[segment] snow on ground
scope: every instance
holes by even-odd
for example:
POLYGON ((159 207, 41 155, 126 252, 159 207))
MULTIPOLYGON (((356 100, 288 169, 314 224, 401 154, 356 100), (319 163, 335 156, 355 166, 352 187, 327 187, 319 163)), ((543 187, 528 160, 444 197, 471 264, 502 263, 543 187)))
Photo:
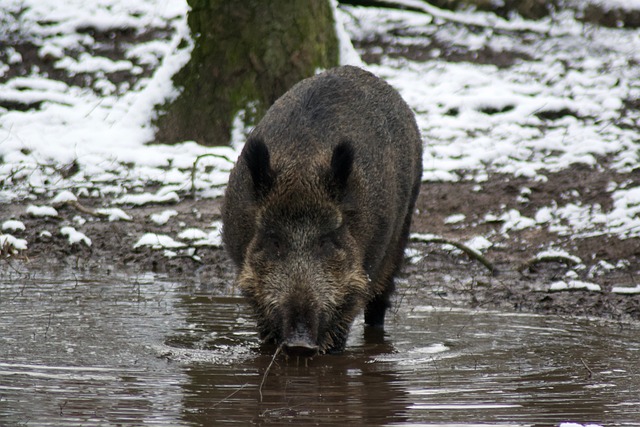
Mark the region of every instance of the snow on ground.
POLYGON ((83 243, 88 246, 91 246, 92 242, 85 234, 81 232, 76 230, 75 228, 70 226, 60 228, 60 233, 68 238, 68 240, 71 245, 81 243, 83 243))
MULTIPOLYGON (((120 194, 149 182, 172 183, 186 188, 190 180, 190 168, 197 155, 218 153, 233 159, 235 153, 227 148, 205 148, 189 141, 172 146, 145 144, 154 140, 150 120, 154 106, 175 95, 170 78, 189 58, 190 44, 182 48, 181 41, 190 39, 186 20, 187 4, 183 1, 151 0, 128 2, 120 0, 80 1, 0 0, 1 52, 4 63, 0 65, 0 176, 5 184, 0 190, 0 204, 33 194, 45 193, 61 189, 82 190, 89 195, 120 194), (119 32, 168 34, 155 40, 123 42, 119 48, 120 60, 101 55, 119 32), (36 66, 24 71, 26 75, 12 76, 11 69, 19 70, 23 57, 11 44, 30 47, 49 69, 41 70, 36 66), (129 74, 131 80, 144 71, 143 66, 154 65, 153 74, 142 78, 132 85, 128 80, 118 83, 118 74, 129 74), (76 165, 80 171, 66 179, 61 170, 76 165), (78 80, 78 85, 68 84, 54 77, 63 74, 66 80, 78 80), (8 105, 19 105, 19 109, 3 108, 8 105)), ((215 165, 214 172, 197 174, 195 185, 198 189, 212 188, 211 195, 220 195, 231 164, 217 157, 207 159, 202 166, 215 165)))
MULTIPOLYGON (((627 106, 640 97, 640 33, 633 29, 611 29, 579 23, 568 12, 540 22, 535 29, 517 36, 487 28, 474 32, 433 20, 430 16, 414 12, 384 11, 371 8, 349 8, 347 27, 353 37, 373 45, 367 52, 376 55, 381 44, 399 44, 409 51, 416 44, 430 47, 431 58, 412 61, 402 56, 381 55, 378 64, 368 66, 375 73, 384 77, 399 90, 415 111, 425 140, 423 181, 485 180, 489 171, 546 181, 549 173, 565 169, 575 162, 597 167, 598 159, 605 156, 611 159, 613 171, 628 173, 640 163, 638 144, 640 119, 638 110, 627 106), (489 49, 512 63, 504 67, 459 61, 446 61, 444 56, 464 53, 471 56, 483 49, 489 49)), ((563 235, 573 234, 583 237, 609 233, 623 239, 640 236, 640 187, 611 189, 615 209, 605 213, 598 204, 553 205, 541 209, 548 227, 563 235)), ((517 230, 535 226, 539 222, 521 217, 516 210, 504 214, 517 230)))
MULTIPOLYGON (((431 14, 344 6, 337 15, 344 28, 339 31, 362 44, 361 53, 379 56, 368 68, 395 86, 416 112, 425 143, 423 181, 485 181, 490 173, 503 173, 541 181, 577 162, 599 168, 598 160, 606 156, 617 173, 626 174, 640 163, 640 110, 632 106, 640 97, 640 32, 632 29, 597 27, 577 21, 569 11, 534 23, 515 18, 509 22, 487 13, 453 13, 430 9, 431 14), (479 52, 489 50, 505 65, 473 63, 479 52), (420 51, 412 60, 411 50, 420 45, 420 51), (384 55, 384 45, 395 46, 384 55)), ((241 144, 207 149, 189 140, 175 145, 153 145, 153 106, 176 95, 170 77, 188 60, 191 41, 186 21, 187 3, 179 0, 100 0, 96 2, 39 0, 0 0, 0 183, 0 204, 27 198, 50 197, 64 190, 66 196, 112 197, 114 206, 178 201, 193 190, 201 197, 220 197, 241 144), (149 185, 160 187, 154 194, 141 192, 149 185), (199 165, 192 181, 192 166, 199 165)), ((504 222, 502 233, 543 226, 560 235, 590 236, 608 233, 622 239, 640 238, 640 187, 622 183, 610 186, 613 208, 606 211, 599 204, 554 202, 529 219, 516 210, 487 213, 504 222)), ((32 215, 58 215, 53 206, 31 205, 27 211, 32 215)), ((147 236, 151 245, 166 248, 164 238, 147 236)), ((170 220, 170 211, 151 220, 160 225, 170 220)), ((116 210, 105 212, 114 220, 127 218, 116 210)), ((208 233, 202 241, 217 245, 217 237, 208 233)), ((358 62, 347 49, 343 51, 344 61, 358 62)), ((523 188, 520 197, 526 199, 530 194, 523 188)), ((454 214, 448 221, 464 220, 454 214)))

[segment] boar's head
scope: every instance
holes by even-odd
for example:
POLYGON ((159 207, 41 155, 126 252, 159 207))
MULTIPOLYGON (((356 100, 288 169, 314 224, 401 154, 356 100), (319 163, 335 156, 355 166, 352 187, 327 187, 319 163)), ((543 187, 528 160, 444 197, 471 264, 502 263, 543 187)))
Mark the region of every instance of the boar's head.
POLYGON ((263 339, 283 346, 285 353, 306 357, 321 353, 343 350, 351 324, 368 299, 368 279, 363 267, 363 252, 354 237, 349 205, 353 205, 350 184, 354 158, 353 150, 348 142, 340 143, 322 159, 309 160, 306 164, 285 162, 274 168, 266 145, 260 139, 250 139, 243 152, 244 162, 250 173, 255 193, 256 212, 253 236, 247 247, 239 275, 239 286, 256 311, 258 328, 263 339))

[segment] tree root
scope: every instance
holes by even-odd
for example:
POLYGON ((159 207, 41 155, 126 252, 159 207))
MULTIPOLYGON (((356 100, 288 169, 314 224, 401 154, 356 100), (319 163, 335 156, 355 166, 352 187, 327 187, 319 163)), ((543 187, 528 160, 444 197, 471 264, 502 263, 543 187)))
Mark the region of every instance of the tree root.
POLYGON ((417 234, 410 237, 411 241, 424 243, 447 244, 451 245, 462 251, 471 258, 479 262, 483 265, 490 271, 493 276, 499 274, 496 268, 489 260, 476 250, 473 249, 462 243, 434 235, 421 235, 417 234))

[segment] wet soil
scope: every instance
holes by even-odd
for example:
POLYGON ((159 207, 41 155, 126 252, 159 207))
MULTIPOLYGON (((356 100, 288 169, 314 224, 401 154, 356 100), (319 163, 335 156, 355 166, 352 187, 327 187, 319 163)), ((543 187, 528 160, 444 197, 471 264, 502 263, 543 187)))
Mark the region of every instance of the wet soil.
MULTIPOLYGON (((396 304, 403 303, 403 288, 418 289, 438 304, 555 314, 597 316, 620 320, 640 320, 640 295, 621 295, 610 292, 613 286, 634 286, 640 283, 640 245, 636 239, 622 239, 606 234, 592 237, 560 236, 543 226, 516 231, 501 232, 502 221, 485 221, 486 214, 499 214, 513 208, 530 217, 540 208, 567 199, 600 204, 605 212, 612 204, 606 187, 612 182, 640 183, 640 171, 620 176, 600 168, 576 166, 571 169, 548 175, 548 182, 536 182, 504 175, 493 175, 485 182, 423 183, 413 220, 412 232, 435 234, 457 242, 464 242, 475 236, 489 236, 493 245, 482 253, 496 268, 496 275, 476 260, 446 245, 413 241, 409 245, 411 251, 400 276, 396 304), (523 269, 524 265, 539 252, 550 248, 561 249, 580 258, 584 265, 578 267, 559 262, 547 262, 523 269), (581 291, 549 292, 549 284, 565 278, 570 269, 573 279, 599 284, 602 292, 581 291), (464 221, 449 223, 444 220, 454 214, 464 214, 464 221), (523 186, 532 190, 526 200, 521 199, 523 186), (603 262, 617 267, 613 269, 602 268, 603 262)), ((125 270, 135 274, 149 271, 167 274, 172 280, 204 284, 215 295, 234 293, 234 268, 223 249, 209 246, 197 248, 194 253, 178 252, 178 256, 167 258, 162 250, 134 246, 143 234, 151 232, 175 237, 186 228, 210 229, 212 222, 220 220, 221 199, 194 200, 185 195, 180 203, 123 208, 134 220, 113 222, 86 214, 71 206, 60 207, 58 218, 36 218, 25 214, 28 204, 46 204, 49 200, 29 201, 2 206, 3 219, 14 218, 23 221, 27 230, 13 234, 28 241, 28 249, 16 255, 1 257, 0 270, 56 269, 66 267, 102 275, 125 270), (71 244, 59 231, 64 225, 72 225, 92 240, 91 247, 81 243, 71 244), (158 225, 150 220, 150 215, 168 209, 176 210, 179 214, 164 225, 158 225)), ((80 199, 83 206, 91 209, 110 206, 110 199, 80 199)))

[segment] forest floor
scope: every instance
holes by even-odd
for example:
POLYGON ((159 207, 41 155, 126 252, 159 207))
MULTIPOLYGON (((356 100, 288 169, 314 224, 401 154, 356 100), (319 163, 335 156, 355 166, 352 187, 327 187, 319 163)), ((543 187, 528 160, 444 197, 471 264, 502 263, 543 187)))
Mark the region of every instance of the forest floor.
MULTIPOLYGON (((589 168, 578 167, 558 174, 544 185, 500 175, 492 177, 479 188, 473 183, 423 183, 413 220, 412 235, 434 234, 456 242, 465 242, 477 235, 493 234, 492 245, 481 253, 497 270, 493 273, 476 259, 448 244, 426 243, 414 238, 408 247, 406 263, 400 276, 395 304, 411 304, 403 299, 404 292, 419 292, 435 305, 456 306, 567 315, 587 315, 622 321, 640 320, 640 293, 626 294, 611 291, 621 287, 634 289, 639 283, 640 248, 636 239, 618 239, 607 234, 591 237, 558 236, 541 227, 500 232, 506 221, 499 219, 487 220, 478 215, 497 206, 518 207, 523 213, 545 204, 548 198, 573 190, 608 203, 604 185, 617 178, 614 174, 594 171, 589 168), (530 186, 532 192, 525 208, 515 198, 522 183, 530 186), (550 246, 567 255, 529 263, 550 246), (553 283, 578 283, 578 289, 553 290, 553 283), (460 214, 459 219, 451 223, 451 211, 460 214), (579 288, 586 284, 597 285, 598 289, 579 288), (616 260, 625 260, 616 266, 616 260)), ((29 242, 28 249, 16 256, 0 259, 0 268, 6 276, 69 269, 102 275, 126 271, 133 275, 151 271, 178 281, 204 283, 217 294, 233 292, 234 268, 223 249, 215 245, 193 245, 167 257, 168 247, 135 246, 147 232, 167 237, 189 229, 208 230, 220 220, 221 198, 210 200, 192 200, 187 197, 169 206, 156 204, 126 208, 130 221, 111 221, 89 215, 85 212, 111 205, 108 200, 80 199, 81 211, 73 203, 57 208, 57 217, 36 217, 26 214, 27 202, 2 206, 5 216, 19 219, 25 226, 25 230, 16 234, 29 242), (58 231, 64 223, 74 225, 92 240, 91 246, 81 242, 70 244, 69 237, 58 231), (151 220, 151 215, 174 210, 171 220, 162 225, 151 220)))

